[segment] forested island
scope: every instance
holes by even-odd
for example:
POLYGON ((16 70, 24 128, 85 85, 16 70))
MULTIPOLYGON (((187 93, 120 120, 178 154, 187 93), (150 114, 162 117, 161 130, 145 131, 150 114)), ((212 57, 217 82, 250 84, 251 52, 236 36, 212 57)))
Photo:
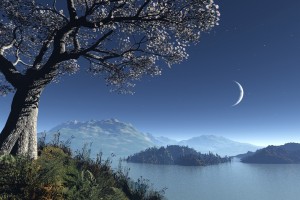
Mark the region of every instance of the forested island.
POLYGON ((217 164, 221 163, 230 162, 232 158, 226 157, 222 157, 217 154, 210 153, 206 154, 202 154, 191 148, 185 146, 171 145, 170 146, 157 148, 155 147, 149 148, 145 150, 128 157, 127 156, 126 162, 141 163, 156 164, 167 165, 172 165, 193 166, 204 166, 217 164))
POLYGON ((300 144, 296 143, 287 143, 287 144, 279 146, 269 146, 265 148, 258 150, 252 155, 247 156, 241 159, 242 162, 247 163, 271 164, 299 164, 300 162, 300 144))

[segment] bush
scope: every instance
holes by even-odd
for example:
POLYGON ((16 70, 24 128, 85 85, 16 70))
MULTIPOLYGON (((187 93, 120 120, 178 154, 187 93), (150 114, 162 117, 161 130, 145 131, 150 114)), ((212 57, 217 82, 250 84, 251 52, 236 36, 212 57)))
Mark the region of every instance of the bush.
POLYGON ((98 199, 109 200, 158 200, 163 199, 164 190, 158 192, 153 190, 149 185, 148 181, 141 178, 136 182, 132 181, 128 176, 128 171, 124 170, 120 165, 118 171, 113 171, 110 166, 111 163, 109 159, 103 160, 100 153, 94 161, 89 156, 89 152, 88 145, 85 145, 81 151, 77 151, 74 157, 67 143, 59 142, 59 134, 55 141, 45 144, 45 138, 39 141, 39 156, 37 160, 32 161, 22 157, 16 157, 9 155, 0 157, 0 199, 10 199, 35 200, 46 199, 71 199, 69 200, 77 199, 94 200, 98 199))

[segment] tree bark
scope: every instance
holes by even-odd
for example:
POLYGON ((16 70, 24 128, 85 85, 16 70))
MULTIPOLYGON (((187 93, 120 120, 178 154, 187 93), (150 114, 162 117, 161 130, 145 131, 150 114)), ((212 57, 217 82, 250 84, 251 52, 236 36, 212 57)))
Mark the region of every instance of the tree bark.
POLYGON ((44 87, 31 85, 30 86, 18 88, 15 94, 12 102, 11 109, 8 119, 1 133, 0 138, 0 154, 12 154, 25 156, 33 159, 37 159, 37 125, 38 107, 39 99, 44 87))

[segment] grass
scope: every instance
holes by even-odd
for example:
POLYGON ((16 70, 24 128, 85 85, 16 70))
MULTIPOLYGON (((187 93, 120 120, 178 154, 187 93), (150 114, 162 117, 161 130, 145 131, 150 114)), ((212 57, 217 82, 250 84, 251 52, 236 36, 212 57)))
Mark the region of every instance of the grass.
POLYGON ((53 141, 49 143, 45 143, 45 137, 39 140, 39 155, 38 159, 33 161, 22 157, 16 157, 9 155, 0 157, 0 200, 12 199, 33 200, 52 199, 59 200, 63 199, 78 200, 82 199, 87 200, 157 200, 164 199, 164 193, 165 189, 158 191, 153 190, 148 181, 142 178, 139 179, 135 182, 128 177, 128 171, 124 170, 120 164, 118 170, 112 170, 109 159, 103 160, 100 153, 95 160, 89 157, 90 152, 87 145, 73 155, 69 147, 69 141, 65 142, 60 142, 59 134, 54 137, 53 141))

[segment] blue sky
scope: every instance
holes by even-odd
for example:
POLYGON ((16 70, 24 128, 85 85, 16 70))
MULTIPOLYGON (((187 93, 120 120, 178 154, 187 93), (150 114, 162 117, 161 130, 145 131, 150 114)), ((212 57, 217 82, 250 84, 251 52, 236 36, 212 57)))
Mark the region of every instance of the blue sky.
MULTIPOLYGON (((249 142, 260 145, 275 144, 281 144, 285 142, 300 142, 300 23, 299 0, 274 1, 269 0, 227 0, 225 1, 215 1, 220 5, 221 17, 220 25, 209 33, 204 33, 199 44, 188 49, 190 56, 188 60, 169 69, 164 69, 161 76, 153 78, 146 77, 137 83, 134 95, 120 95, 109 91, 101 77, 93 77, 82 69, 78 75, 64 77, 60 83, 48 86, 42 95, 40 105, 38 124, 38 131, 47 130, 60 123, 70 120, 82 120, 115 118, 132 124, 141 131, 178 139, 184 139, 194 136, 205 134, 221 135, 238 141, 249 142), (239 90, 234 80, 240 82, 245 91, 244 99, 238 106, 232 107, 239 97, 239 90)), ((12 96, 0 97, 0 128, 3 127, 9 111, 12 96)))

